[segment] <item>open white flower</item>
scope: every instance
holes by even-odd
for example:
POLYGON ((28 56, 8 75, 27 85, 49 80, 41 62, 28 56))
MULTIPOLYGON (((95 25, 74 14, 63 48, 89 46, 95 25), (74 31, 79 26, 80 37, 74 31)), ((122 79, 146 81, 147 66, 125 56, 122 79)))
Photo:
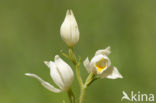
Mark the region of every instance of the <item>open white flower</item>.
POLYGON ((113 66, 111 66, 111 62, 109 58, 108 57, 109 54, 111 53, 110 48, 110 47, 105 48, 107 49, 101 50, 97 50, 94 57, 90 60, 92 61, 89 61, 88 57, 86 58, 84 62, 83 62, 85 67, 89 73, 92 72, 97 75, 98 75, 102 78, 107 78, 112 79, 123 78, 121 74, 119 73, 117 68, 113 66))
POLYGON ((73 13, 72 10, 67 10, 65 19, 64 20, 64 21, 61 26, 60 31, 61 36, 64 41, 67 45, 69 47, 73 47, 76 43, 77 45, 77 43, 79 40, 79 31, 77 23, 73 13))
POLYGON ((70 66, 65 62, 57 55, 56 54, 54 62, 50 61, 50 62, 45 61, 44 63, 49 67, 50 71, 50 75, 53 80, 55 83, 59 88, 59 89, 56 88, 47 82, 45 81, 35 74, 28 73, 24 74, 27 75, 27 76, 35 78, 40 81, 43 86, 49 90, 53 92, 58 93, 63 91, 67 91, 70 87, 72 83, 74 76, 73 72, 70 66))

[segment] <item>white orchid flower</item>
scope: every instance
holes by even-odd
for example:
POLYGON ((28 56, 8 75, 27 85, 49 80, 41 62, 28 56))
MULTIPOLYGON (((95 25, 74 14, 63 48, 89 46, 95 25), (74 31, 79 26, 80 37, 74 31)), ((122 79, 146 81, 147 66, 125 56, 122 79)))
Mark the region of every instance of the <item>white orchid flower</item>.
POLYGON ((67 10, 65 19, 64 20, 61 26, 60 31, 61 36, 64 41, 67 45, 69 47, 73 47, 76 43, 77 45, 77 43, 79 40, 79 32, 78 25, 75 18, 73 13, 72 10, 67 10))
POLYGON ((94 57, 90 60, 92 61, 89 61, 88 56, 84 61, 84 63, 83 61, 85 67, 89 73, 92 72, 97 75, 98 75, 102 78, 107 78, 112 79, 123 78, 121 74, 119 72, 117 68, 113 66, 111 66, 111 62, 109 58, 108 57, 109 54, 111 53, 110 48, 110 47, 105 48, 107 49, 101 50, 97 50, 94 57))
POLYGON ((70 87, 72 83, 74 76, 74 74, 70 66, 57 55, 56 54, 54 62, 50 61, 49 62, 45 61, 44 63, 49 67, 50 71, 50 75, 54 82, 59 88, 58 90, 57 88, 53 86, 49 83, 45 81, 35 74, 27 73, 24 75, 35 78, 40 81, 43 86, 49 90, 53 92, 58 93, 63 91, 67 91, 70 87))

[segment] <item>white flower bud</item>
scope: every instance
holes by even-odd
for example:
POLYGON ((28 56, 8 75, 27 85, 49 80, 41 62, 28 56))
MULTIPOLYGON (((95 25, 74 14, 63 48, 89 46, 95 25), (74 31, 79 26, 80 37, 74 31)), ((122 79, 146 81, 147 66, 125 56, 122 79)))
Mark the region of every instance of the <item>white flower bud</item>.
POLYGON ((63 90, 68 90, 70 87, 72 83, 74 76, 74 74, 70 66, 57 55, 56 54, 54 62, 50 61, 51 62, 45 62, 45 63, 50 69, 50 74, 53 80, 57 86, 63 90))
POLYGON ((65 19, 64 20, 64 21, 61 26, 60 31, 61 36, 64 41, 68 47, 73 47, 76 43, 77 45, 77 43, 79 40, 79 31, 77 23, 73 13, 72 10, 67 10, 65 19))
POLYGON ((51 61, 47 62, 45 60, 45 64, 49 67, 50 71, 50 75, 54 82, 59 88, 60 89, 55 88, 54 86, 49 83, 45 81, 35 74, 28 73, 24 74, 27 75, 27 76, 35 78, 40 81, 43 86, 49 90, 53 92, 58 93, 63 91, 67 91, 70 87, 72 84, 74 76, 74 74, 70 66, 65 62, 57 55, 56 54, 54 62, 51 61))

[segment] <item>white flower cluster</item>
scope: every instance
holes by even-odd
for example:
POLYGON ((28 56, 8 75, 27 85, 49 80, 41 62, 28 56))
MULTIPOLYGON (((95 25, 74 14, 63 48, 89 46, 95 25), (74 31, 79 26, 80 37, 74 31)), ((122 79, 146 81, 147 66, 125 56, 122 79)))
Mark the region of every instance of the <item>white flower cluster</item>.
MULTIPOLYGON (((40 81, 43 86, 49 90, 53 92, 57 93, 69 90, 72 84, 74 78, 74 74, 71 67, 63 60, 58 56, 60 55, 56 55, 54 59, 54 61, 50 61, 48 62, 46 61, 44 62, 50 70, 50 75, 55 84, 60 88, 57 88, 55 87, 49 83, 45 81, 35 74, 30 73, 26 73, 27 76, 35 78, 40 81)), ((88 72, 88 73, 92 73, 95 76, 100 78, 104 78, 113 79, 122 78, 122 76, 119 72, 117 68, 117 67, 111 65, 111 62, 108 56, 111 53, 110 48, 111 47, 107 47, 106 49, 101 50, 97 50, 94 57, 89 61, 88 57, 83 61, 84 66, 88 72)), ((79 32, 78 25, 75 18, 73 13, 72 10, 67 10, 66 16, 61 26, 60 31, 61 36, 64 41, 69 48, 72 48, 78 43, 80 34, 79 32)))

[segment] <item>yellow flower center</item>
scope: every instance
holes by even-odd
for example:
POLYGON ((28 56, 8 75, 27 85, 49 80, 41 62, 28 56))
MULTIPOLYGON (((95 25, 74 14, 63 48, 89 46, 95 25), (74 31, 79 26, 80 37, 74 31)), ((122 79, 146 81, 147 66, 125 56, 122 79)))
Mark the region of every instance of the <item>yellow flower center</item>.
POLYGON ((97 70, 99 73, 103 70, 107 68, 107 59, 106 61, 103 57, 101 60, 96 63, 96 66, 97 70))

